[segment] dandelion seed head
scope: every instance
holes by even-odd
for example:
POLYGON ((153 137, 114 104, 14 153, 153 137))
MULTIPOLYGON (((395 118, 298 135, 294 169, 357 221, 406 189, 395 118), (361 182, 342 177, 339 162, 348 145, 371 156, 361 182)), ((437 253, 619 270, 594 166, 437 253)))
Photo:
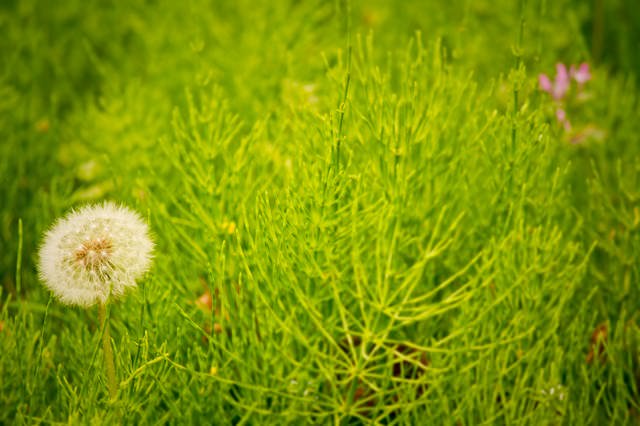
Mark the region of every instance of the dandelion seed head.
POLYGON ((39 274, 46 287, 63 303, 87 307, 99 302, 105 302, 110 298, 119 298, 128 288, 136 286, 136 282, 149 268, 151 264, 153 244, 149 236, 148 227, 138 214, 127 208, 110 202, 106 202, 102 204, 91 205, 72 211, 57 221, 46 234, 39 255, 39 274))

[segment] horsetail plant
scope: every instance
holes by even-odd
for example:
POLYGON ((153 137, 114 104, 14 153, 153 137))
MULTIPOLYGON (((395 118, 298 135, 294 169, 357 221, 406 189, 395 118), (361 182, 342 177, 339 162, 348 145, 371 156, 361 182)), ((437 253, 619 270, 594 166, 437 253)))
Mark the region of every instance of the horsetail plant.
POLYGON ((39 267, 40 276, 45 285, 62 304, 75 305, 87 308, 97 304, 102 333, 102 342, 109 395, 112 400, 117 397, 118 387, 110 337, 107 309, 110 302, 122 296, 128 288, 136 287, 136 282, 151 266, 153 243, 150 237, 147 225, 138 214, 126 207, 109 202, 101 204, 89 205, 77 210, 72 211, 62 218, 46 233, 40 250, 39 267))

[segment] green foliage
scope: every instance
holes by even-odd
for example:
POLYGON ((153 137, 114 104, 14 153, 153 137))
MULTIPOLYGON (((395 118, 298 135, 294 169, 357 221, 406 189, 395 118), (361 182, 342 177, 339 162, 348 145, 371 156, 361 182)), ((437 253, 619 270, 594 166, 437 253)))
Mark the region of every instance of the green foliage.
POLYGON ((607 21, 620 1, 604 11, 580 2, 385 2, 381 1, 167 2, 92 3, 68 1, 51 10, 44 2, 34 0, 0 5, 0 57, 5 66, 0 75, 0 196, 4 202, 0 212, 0 423, 339 424, 620 424, 638 422, 640 373, 640 161, 637 75, 630 36, 608 25, 603 42, 617 47, 595 57, 600 33, 587 30, 597 18, 607 21), (120 387, 117 401, 108 402, 97 311, 61 306, 39 285, 36 268, 38 243, 45 228, 67 208, 104 199, 126 202, 148 218, 157 244, 155 266, 135 292, 111 307, 111 332, 120 387), (567 106, 574 129, 566 132, 554 117, 558 105, 538 89, 538 73, 552 74, 555 62, 592 60, 608 61, 592 67, 593 77, 567 106))

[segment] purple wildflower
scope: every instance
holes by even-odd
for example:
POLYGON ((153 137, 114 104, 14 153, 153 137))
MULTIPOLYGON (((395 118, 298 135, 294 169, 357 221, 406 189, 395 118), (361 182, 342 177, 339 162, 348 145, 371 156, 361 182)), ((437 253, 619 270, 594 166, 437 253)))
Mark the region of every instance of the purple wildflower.
POLYGON ((565 100, 571 86, 571 80, 575 80, 578 86, 578 99, 583 95, 582 90, 582 86, 591 79, 591 75, 589 66, 586 62, 579 65, 572 65, 568 68, 564 63, 556 63, 556 74, 553 80, 545 74, 539 74, 539 85, 541 90, 549 94, 555 100, 556 108, 556 117, 559 123, 567 132, 571 131, 572 127, 564 107, 566 105, 565 100))
POLYGON ((555 100, 561 100, 566 94, 570 86, 570 76, 565 65, 559 62, 556 66, 556 76, 553 82, 551 80, 546 74, 541 74, 539 78, 540 89, 552 95, 555 100))
POLYGON ((581 63, 577 69, 573 64, 570 68, 570 75, 580 86, 591 79, 590 69, 588 63, 581 63))
POLYGON ((553 85, 549 77, 545 74, 540 74, 539 77, 539 83, 541 90, 542 90, 548 93, 551 93, 553 85))
POLYGON ((559 62, 556 66, 556 76, 555 83, 553 89, 552 96, 556 99, 562 99, 566 94, 570 86, 570 78, 566 66, 559 62))
POLYGON ((567 117, 566 111, 564 109, 560 108, 556 110, 556 116, 558 120, 563 126, 566 131, 572 130, 571 129, 571 124, 567 117))

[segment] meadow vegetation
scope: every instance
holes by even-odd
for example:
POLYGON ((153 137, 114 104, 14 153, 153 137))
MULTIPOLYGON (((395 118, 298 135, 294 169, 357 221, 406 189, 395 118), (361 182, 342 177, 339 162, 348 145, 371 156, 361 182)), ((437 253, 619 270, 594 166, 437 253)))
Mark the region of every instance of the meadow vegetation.
POLYGON ((524 0, 450 2, 392 1, 156 1, 104 2, 23 0, 0 3, 0 365, 0 424, 510 424, 632 424, 640 422, 640 94, 640 10, 633 1, 524 0), (156 244, 154 264, 137 289, 110 308, 111 334, 119 385, 118 399, 109 400, 101 354, 101 333, 96 310, 63 306, 40 283, 36 266, 43 233, 69 208, 110 199, 135 209, 147 220, 156 244), (555 100, 540 88, 539 74, 555 75, 556 64, 589 64, 590 79, 581 85, 572 80, 567 97, 555 100), (557 117, 559 108, 567 113, 570 129, 557 117))

